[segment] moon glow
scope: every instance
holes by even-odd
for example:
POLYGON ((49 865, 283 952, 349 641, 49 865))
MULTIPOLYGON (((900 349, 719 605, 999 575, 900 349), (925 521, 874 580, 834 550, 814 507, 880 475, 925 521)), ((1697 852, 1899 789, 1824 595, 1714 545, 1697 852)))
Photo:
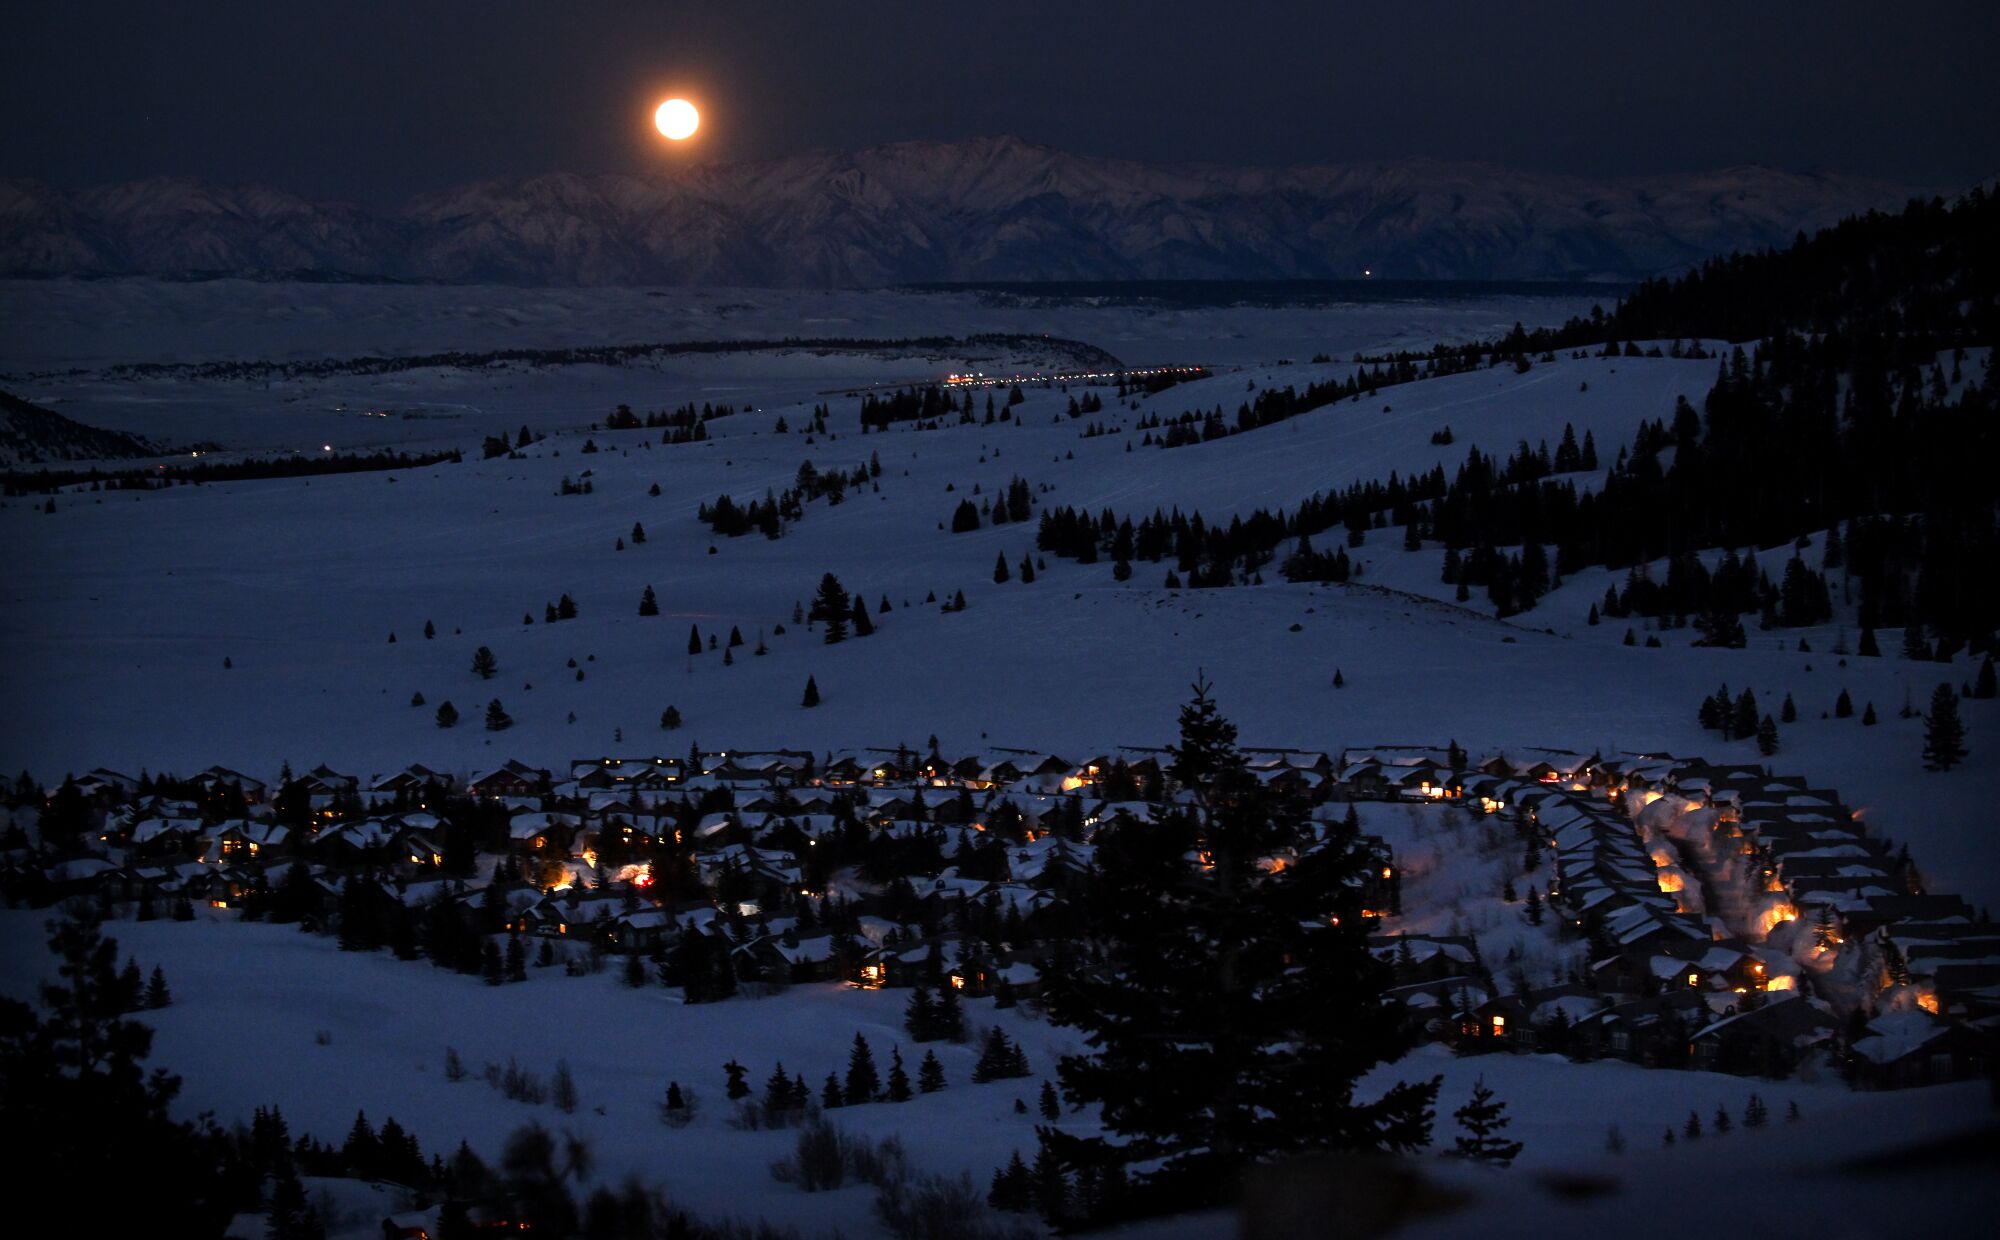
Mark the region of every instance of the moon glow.
POLYGON ((700 122, 699 113, 692 103, 684 99, 672 98, 660 104, 654 116, 656 126, 662 135, 671 140, 680 141, 689 138, 696 132, 700 122))

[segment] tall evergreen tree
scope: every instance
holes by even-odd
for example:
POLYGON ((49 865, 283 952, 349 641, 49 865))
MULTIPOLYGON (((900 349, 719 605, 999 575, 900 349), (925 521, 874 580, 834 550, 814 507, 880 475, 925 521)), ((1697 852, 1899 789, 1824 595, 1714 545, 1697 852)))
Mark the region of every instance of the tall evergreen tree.
POLYGON ((483 679, 491 679, 497 671, 497 659, 489 648, 482 645, 476 650, 472 660, 472 671, 483 679))
POLYGON ((657 598, 653 587, 649 583, 643 591, 638 610, 638 614, 643 617, 656 616, 660 614, 657 598))
POLYGON ((845 639, 851 610, 849 596, 834 574, 829 572, 823 575, 807 614, 807 619, 823 624, 823 639, 826 644, 837 644, 845 639))
POLYGON ((844 1095, 849 1105, 859 1105, 872 1102, 880 1091, 880 1081, 871 1050, 864 1036, 857 1032, 851 1051, 844 1088, 844 1095))
POLYGON ((886 1096, 888 1101, 896 1103, 908 1101, 912 1096, 912 1085, 898 1047, 892 1047, 892 1059, 887 1078, 886 1096))
POLYGON ((1168 775, 1187 795, 1140 823, 1117 821, 1101 829, 1085 898, 1086 936, 1102 965, 1050 972, 1047 999, 1052 1018, 1085 1031, 1091 1051, 1062 1058, 1058 1073, 1071 1102, 1098 1107, 1105 1135, 1088 1137, 1042 1128, 1043 1151, 1063 1165, 1102 1173, 1135 1165, 1133 1209, 1175 1209, 1230 1199, 1246 1166, 1287 1152, 1312 1148, 1410 1151, 1428 1143, 1437 1081, 1396 1085, 1372 1103, 1355 1102, 1354 1084, 1369 1068, 1402 1052, 1406 1035, 1382 998, 1392 972, 1368 950, 1359 892, 1374 859, 1354 833, 1338 826, 1315 839, 1299 807, 1254 778, 1236 747, 1236 728, 1217 712, 1206 681, 1198 681, 1182 715, 1168 775), (1296 849, 1299 861, 1271 874, 1256 862, 1279 847, 1296 849))
POLYGON ((1925 716, 1925 739, 1923 755, 1925 769, 1931 771, 1948 771, 1966 757, 1965 731, 1959 712, 1959 697, 1949 684, 1941 682, 1934 691, 1929 712, 1925 716))

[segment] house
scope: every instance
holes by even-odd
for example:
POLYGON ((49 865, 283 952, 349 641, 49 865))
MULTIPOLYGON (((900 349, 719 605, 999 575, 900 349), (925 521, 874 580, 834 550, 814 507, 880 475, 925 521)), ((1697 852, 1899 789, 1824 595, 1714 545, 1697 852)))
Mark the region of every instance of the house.
POLYGON ((216 851, 219 858, 227 860, 243 860, 262 856, 269 851, 282 848, 290 837, 290 829, 282 824, 259 820, 234 820, 223 824, 215 833, 216 851))
POLYGON ((509 758, 504 766, 475 775, 465 783, 465 790, 477 797, 538 797, 549 790, 549 772, 509 758))
POLYGON ((135 857, 155 858, 191 854, 196 840, 202 833, 203 824, 199 818, 148 817, 133 824, 129 836, 129 844, 135 857))
POLYGON ((820 782, 826 786, 839 787, 850 786, 858 783, 868 776, 871 769, 864 758, 851 753, 829 751, 820 765, 820 782))
POLYGON ((417 795, 432 787, 450 789, 454 784, 451 776, 419 764, 411 764, 400 771, 377 780, 371 790, 377 793, 417 795))
POLYGON ((1404 986, 1466 975, 1476 971, 1475 942, 1470 936, 1421 935, 1372 935, 1367 942, 1372 955, 1393 967, 1396 986, 1404 986))
POLYGON ((628 953, 649 953, 665 945, 674 937, 677 927, 672 914, 663 908, 643 907, 635 909, 622 910, 611 918, 603 933, 612 949, 628 953))
POLYGON ((1856 1039, 1850 1048, 1850 1068, 1855 1085, 1876 1089, 1903 1088, 1985 1077, 1994 1048, 1990 1038, 1954 1021, 1944 1020, 1918 1009, 1887 1011, 1868 1023, 1865 1036, 1856 1039))
POLYGON ((1813 1000, 1799 998, 1775 1002, 1727 1015, 1705 1026, 1690 1038, 1690 1057, 1694 1068, 1746 1075, 1786 1076, 1808 1055, 1831 1045, 1838 1028, 1834 1017, 1813 1000))
POLYGON ((1715 1016, 1701 993, 1668 989, 1655 996, 1616 1003, 1592 1017, 1590 1034, 1600 1053, 1648 1067, 1680 1066, 1689 1054, 1688 1038, 1691 1031, 1710 1025, 1715 1016))
POLYGON ((751 969, 765 981, 775 983, 812 983, 838 980, 840 964, 837 939, 831 934, 820 934, 802 937, 790 929, 781 934, 766 935, 735 949, 738 958, 747 961, 751 969))
POLYGON ((629 787, 664 788, 680 782, 686 773, 686 764, 682 759, 661 757, 639 758, 607 758, 571 760, 569 777, 583 790, 594 790, 629 787))
POLYGON ((508 822, 509 846, 518 854, 533 854, 556 858, 570 857, 576 834, 583 823, 578 815, 551 811, 531 811, 513 815, 508 822))
POLYGON ((357 777, 335 771, 325 764, 321 764, 297 779, 309 797, 331 797, 351 796, 357 791, 359 782, 357 777))
POLYGON ((192 777, 192 782, 211 795, 220 790, 232 788, 241 792, 245 800, 252 805, 265 800, 268 786, 261 780, 221 766, 212 766, 192 777))

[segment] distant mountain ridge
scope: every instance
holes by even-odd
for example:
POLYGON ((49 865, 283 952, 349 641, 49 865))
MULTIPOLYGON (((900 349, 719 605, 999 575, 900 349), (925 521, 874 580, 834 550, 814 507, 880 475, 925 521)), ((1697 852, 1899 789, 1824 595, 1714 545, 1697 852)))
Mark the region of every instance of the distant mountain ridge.
POLYGON ((36 464, 51 461, 90 460, 145 457, 157 454, 157 447, 139 436, 88 426, 0 390, 0 465, 36 464))
POLYGON ((393 210, 306 200, 276 189, 166 178, 71 192, 25 181, 0 181, 0 275, 250 275, 563 285, 734 285, 758 287, 850 287, 945 281, 1349 278, 1361 275, 1437 279, 1630 279, 1680 271, 1712 255, 1777 245, 1859 211, 1899 206, 1918 190, 1864 178, 1747 167, 1676 176, 1598 180, 1427 160, 1274 169, 1160 164, 1081 156, 1002 137, 947 143, 912 142, 643 176, 555 174, 472 183, 420 196, 393 210))

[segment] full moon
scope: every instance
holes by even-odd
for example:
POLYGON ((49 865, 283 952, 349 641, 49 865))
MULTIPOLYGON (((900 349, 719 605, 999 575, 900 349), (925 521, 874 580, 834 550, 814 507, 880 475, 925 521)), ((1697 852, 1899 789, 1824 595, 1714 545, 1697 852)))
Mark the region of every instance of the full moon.
POLYGON ((674 98, 661 103, 655 113, 655 125, 665 137, 677 141, 687 139, 695 133, 699 124, 699 114, 693 104, 684 99, 674 98))

